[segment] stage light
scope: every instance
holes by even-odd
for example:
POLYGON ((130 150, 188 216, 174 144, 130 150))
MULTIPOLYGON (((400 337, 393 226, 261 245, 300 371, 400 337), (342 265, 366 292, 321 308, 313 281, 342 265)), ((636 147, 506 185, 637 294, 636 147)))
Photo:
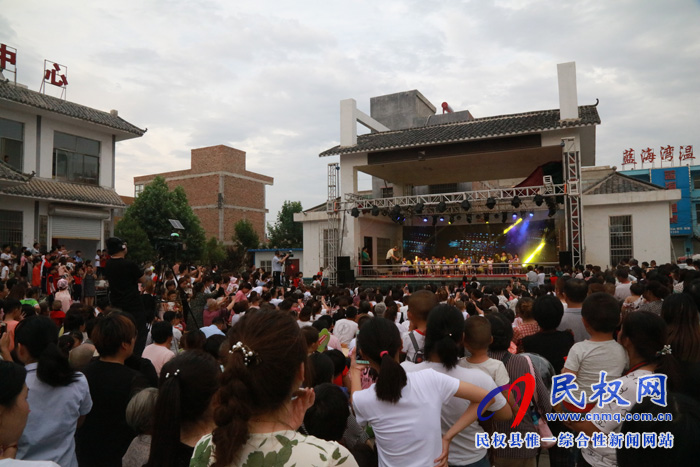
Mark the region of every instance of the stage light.
POLYGON ((543 249, 545 245, 545 241, 543 239, 540 244, 537 247, 526 259, 523 263, 523 265, 527 265, 527 264, 531 263, 535 256, 543 249))
POLYGON ((465 211, 467 211, 470 209, 471 205, 469 201, 470 200, 465 199, 461 204, 461 208, 465 211))
POLYGON ((472 214, 467 214, 466 217, 467 222, 471 224, 472 222, 472 214))
POLYGON ((541 206, 542 205, 544 201, 544 197, 542 195, 538 194, 534 197, 534 202, 537 206, 541 206))
POLYGON ((520 198, 517 195, 512 199, 511 204, 515 209, 519 208, 522 203, 520 198))
POLYGON ((379 208, 375 205, 374 205, 371 210, 372 217, 373 216, 378 216, 380 212, 379 208))
POLYGON ((423 220, 424 223, 427 223, 428 221, 428 217, 424 217, 423 220))
POLYGON ((351 210, 351 213, 352 217, 358 218, 360 214, 359 210, 357 207, 353 207, 351 210))
POLYGON ((440 222, 444 222, 444 217, 442 216, 440 216, 439 219, 440 222))
POLYGON ((522 218, 519 218, 515 223, 511 225, 503 231, 503 234, 506 234, 515 227, 522 222, 522 218))
POLYGON ((506 222, 507 214, 506 212, 502 212, 501 215, 501 222, 504 223, 506 222))
POLYGON ((422 212, 424 208, 424 203, 420 202, 414 206, 414 213, 417 214, 422 214, 422 212))
POLYGON ((516 213, 513 213, 512 216, 513 219, 517 219, 517 217, 518 217, 516 213))
POLYGON ((492 197, 488 197, 488 198, 485 204, 489 209, 493 209, 494 208, 496 204, 496 200, 492 197))
POLYGON ((441 213, 445 211, 447 207, 445 202, 443 201, 441 201, 437 206, 437 211, 441 213))
POLYGON ((401 207, 397 205, 395 205, 392 207, 391 214, 394 216, 399 216, 401 213, 401 207))

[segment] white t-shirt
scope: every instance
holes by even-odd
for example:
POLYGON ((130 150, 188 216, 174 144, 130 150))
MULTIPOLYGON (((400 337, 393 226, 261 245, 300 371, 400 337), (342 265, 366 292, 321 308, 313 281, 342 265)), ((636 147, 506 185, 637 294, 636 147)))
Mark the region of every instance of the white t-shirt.
POLYGON ((627 365, 627 353, 621 345, 613 340, 598 342, 586 340, 574 344, 570 351, 563 367, 577 373, 576 383, 580 389, 572 391, 574 398, 578 400, 581 390, 585 391, 588 399, 592 394, 591 386, 600 381, 600 371, 606 371, 607 375, 606 380, 610 381, 619 378, 627 365))
POLYGON ((623 301, 632 294, 630 288, 633 283, 629 282, 627 283, 617 283, 615 293, 614 295, 618 300, 623 301))
POLYGON ((537 285, 539 286, 543 286, 545 282, 545 274, 543 273, 538 273, 537 276, 537 285))
MULTIPOLYGON (((618 379, 623 382, 619 393, 630 402, 630 406, 626 407, 620 406, 614 401, 601 408, 596 405, 589 413, 620 413, 623 417, 634 409, 636 402, 636 394, 638 379, 642 376, 653 374, 646 370, 637 370, 618 379)), ((616 450, 608 447, 600 448, 594 448, 590 442, 587 448, 582 449, 582 453, 586 461, 591 465, 607 467, 617 467, 616 450)), ((604 421, 603 419, 592 422, 600 431, 606 434, 613 432, 620 433, 622 424, 612 420, 604 421)))
POLYGON ((442 374, 430 369, 422 371, 407 373, 407 385, 402 389, 401 399, 396 403, 377 400, 374 383, 367 389, 353 393, 353 405, 357 421, 360 426, 371 424, 375 435, 380 466, 423 467, 435 465, 433 461, 442 453, 441 428, 441 416, 442 406, 451 400, 459 388, 459 380, 442 374))
POLYGON ((348 345, 355 336, 358 329, 358 324, 351 320, 345 319, 341 319, 336 322, 334 327, 333 334, 340 340, 341 344, 348 345))
MULTIPOLYGON (((417 352, 415 347, 410 337, 411 333, 414 336, 419 350, 424 350, 425 342, 425 335, 418 331, 415 330, 410 332, 406 332, 402 335, 402 339, 403 351, 406 352, 406 360, 413 362, 415 358, 417 352)), ((408 324, 408 321, 403 322, 408 324)))
MULTIPOLYGON (((474 422, 454 438, 450 444, 449 461, 451 465, 466 465, 474 463, 485 457, 486 450, 476 448, 476 434, 485 432, 478 422, 474 422)), ((432 369, 436 371, 483 388, 489 392, 496 387, 495 381, 483 372, 475 369, 464 368, 459 366, 448 370, 441 363, 427 362, 417 364, 406 361, 401 364, 407 372, 413 372, 428 369, 432 369)), ((442 434, 446 433, 469 407, 470 401, 456 397, 454 397, 442 406, 441 415, 441 422, 442 434)), ((498 394, 489 410, 496 411, 505 406, 506 400, 502 395, 498 394)))
POLYGON ((9 267, 5 265, 4 265, 1 270, 0 273, 0 280, 6 281, 9 277, 9 267))
POLYGON ((494 380, 497 386, 502 386, 510 383, 510 378, 503 362, 489 357, 486 361, 479 363, 471 363, 465 357, 459 360, 458 365, 464 368, 480 370, 494 380))

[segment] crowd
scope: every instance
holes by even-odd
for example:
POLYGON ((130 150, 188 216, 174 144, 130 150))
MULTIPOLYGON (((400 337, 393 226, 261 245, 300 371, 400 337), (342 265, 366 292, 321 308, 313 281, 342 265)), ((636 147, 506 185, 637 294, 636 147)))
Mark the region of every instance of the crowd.
POLYGON ((113 236, 96 260, 77 258, 58 248, 40 254, 38 245, 16 256, 5 250, 9 271, 0 284, 0 356, 0 466, 248 466, 536 466, 546 448, 551 466, 692 465, 696 460, 695 440, 700 436, 700 264, 643 264, 631 259, 610 270, 589 266, 544 281, 514 278, 496 287, 465 278, 458 284, 434 284, 414 290, 407 287, 362 288, 329 286, 318 274, 313 282, 279 286, 269 272, 253 269, 238 273, 197 265, 137 265, 128 259, 128 246, 113 236), (546 437, 550 432, 558 441, 627 433, 671 433, 674 448, 524 443, 533 433, 546 437), (619 421, 613 416, 594 421, 552 421, 546 415, 556 413, 671 413, 673 420, 619 421), (668 391, 666 407, 630 396, 644 378, 661 375, 668 391), (613 398, 602 408, 595 397, 601 371, 618 383, 629 404, 613 398), (559 374, 575 376, 577 386, 564 401, 554 401, 552 387, 559 374), (109 294, 98 293, 102 279, 108 280, 109 294), (533 401, 522 408, 528 390, 533 401))

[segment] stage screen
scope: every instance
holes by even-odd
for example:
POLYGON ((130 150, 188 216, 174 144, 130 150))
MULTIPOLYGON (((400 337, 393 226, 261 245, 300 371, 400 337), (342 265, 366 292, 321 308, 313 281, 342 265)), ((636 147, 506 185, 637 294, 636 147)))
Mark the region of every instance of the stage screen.
POLYGON ((412 259, 416 256, 423 257, 452 257, 457 256, 461 258, 472 257, 475 262, 482 256, 488 257, 503 252, 513 255, 517 253, 523 262, 544 240, 544 246, 533 259, 533 263, 550 262, 558 262, 558 255, 554 220, 524 220, 504 234, 504 231, 513 224, 494 223, 490 224, 481 224, 408 226, 403 228, 403 256, 412 259))

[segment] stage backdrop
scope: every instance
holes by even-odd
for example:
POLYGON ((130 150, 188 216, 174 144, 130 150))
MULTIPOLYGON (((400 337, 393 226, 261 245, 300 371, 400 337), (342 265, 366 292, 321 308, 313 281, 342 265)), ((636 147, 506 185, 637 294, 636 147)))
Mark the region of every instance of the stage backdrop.
POLYGON ((556 231, 552 219, 532 221, 526 219, 506 233, 503 231, 513 223, 503 224, 499 223, 485 224, 407 226, 403 228, 403 256, 412 259, 416 256, 425 257, 456 257, 465 258, 470 256, 477 262, 482 255, 488 257, 497 253, 518 254, 523 262, 538 246, 544 239, 545 245, 532 262, 558 262, 558 254, 556 246, 556 231))

